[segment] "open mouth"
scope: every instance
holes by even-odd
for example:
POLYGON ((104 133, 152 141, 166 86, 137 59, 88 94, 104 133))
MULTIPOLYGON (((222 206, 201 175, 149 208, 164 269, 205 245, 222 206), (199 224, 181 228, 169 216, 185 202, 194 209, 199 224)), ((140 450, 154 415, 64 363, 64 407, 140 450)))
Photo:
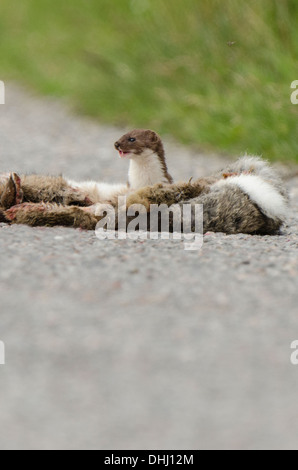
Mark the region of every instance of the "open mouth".
POLYGON ((118 150, 120 158, 124 158, 128 155, 130 154, 127 152, 123 152, 122 150, 118 150))

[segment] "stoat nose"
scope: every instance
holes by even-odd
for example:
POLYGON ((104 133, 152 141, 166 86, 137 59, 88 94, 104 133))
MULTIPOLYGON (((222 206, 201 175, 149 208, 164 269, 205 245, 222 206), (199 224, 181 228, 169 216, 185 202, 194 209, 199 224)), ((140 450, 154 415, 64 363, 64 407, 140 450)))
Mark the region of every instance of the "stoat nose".
POLYGON ((120 146, 119 142, 117 142, 114 144, 117 151, 118 150, 120 149, 120 146))

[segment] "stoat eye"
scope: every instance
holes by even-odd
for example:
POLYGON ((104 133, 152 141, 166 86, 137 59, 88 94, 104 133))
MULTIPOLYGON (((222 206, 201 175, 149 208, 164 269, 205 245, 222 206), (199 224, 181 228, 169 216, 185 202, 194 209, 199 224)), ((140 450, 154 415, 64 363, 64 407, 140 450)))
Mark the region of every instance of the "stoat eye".
POLYGON ((127 140, 132 143, 136 141, 136 139, 132 137, 131 137, 127 140))

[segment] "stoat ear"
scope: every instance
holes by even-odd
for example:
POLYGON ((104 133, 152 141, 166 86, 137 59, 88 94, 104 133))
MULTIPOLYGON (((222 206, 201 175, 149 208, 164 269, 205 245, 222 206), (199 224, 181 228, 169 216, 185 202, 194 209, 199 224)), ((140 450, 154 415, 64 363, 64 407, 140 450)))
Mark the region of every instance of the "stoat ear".
POLYGON ((150 139, 152 143, 155 143, 159 141, 159 137, 157 133, 153 131, 150 131, 150 139))

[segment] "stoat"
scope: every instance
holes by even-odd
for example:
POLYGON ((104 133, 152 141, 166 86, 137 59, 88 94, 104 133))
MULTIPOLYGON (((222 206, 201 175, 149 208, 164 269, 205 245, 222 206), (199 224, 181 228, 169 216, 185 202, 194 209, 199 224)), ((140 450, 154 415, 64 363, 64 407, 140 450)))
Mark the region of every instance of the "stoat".
POLYGON ((123 137, 115 143, 115 147, 118 151, 121 159, 130 159, 129 178, 129 187, 134 190, 153 185, 157 183, 173 183, 173 179, 168 171, 163 143, 159 135, 152 131, 148 130, 135 130, 123 136, 123 137))
POLYGON ((152 130, 136 129, 121 137, 114 145, 119 154, 120 158, 130 160, 130 162, 127 185, 113 185, 91 181, 78 183, 71 180, 66 180, 71 187, 84 191, 94 203, 112 202, 116 197, 127 194, 129 192, 159 183, 173 183, 173 179, 168 172, 163 144, 159 135, 152 130))

